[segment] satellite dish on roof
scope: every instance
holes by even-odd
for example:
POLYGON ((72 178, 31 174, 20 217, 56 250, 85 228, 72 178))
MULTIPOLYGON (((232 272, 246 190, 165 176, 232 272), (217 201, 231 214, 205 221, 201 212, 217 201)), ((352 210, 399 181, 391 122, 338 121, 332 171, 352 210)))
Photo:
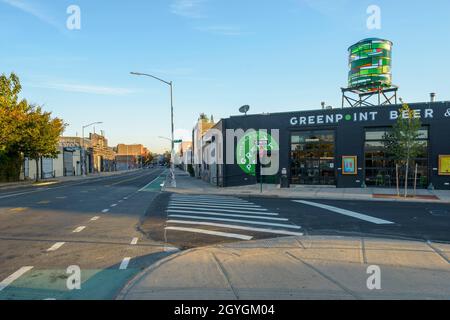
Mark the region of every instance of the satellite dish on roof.
POLYGON ((247 115, 247 113, 250 109, 250 106, 249 105, 245 105, 243 106, 239 109, 240 114, 241 113, 245 113, 243 114, 247 115))

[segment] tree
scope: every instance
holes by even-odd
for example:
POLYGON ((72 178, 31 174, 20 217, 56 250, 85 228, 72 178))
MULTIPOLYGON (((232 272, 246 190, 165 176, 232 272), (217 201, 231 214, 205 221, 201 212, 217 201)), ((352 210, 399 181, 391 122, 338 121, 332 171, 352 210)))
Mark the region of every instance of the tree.
POLYGON ((151 165, 153 162, 155 158, 155 154, 150 152, 144 157, 144 159, 143 160, 145 165, 151 165))
POLYGON ((166 151, 165 153, 164 151, 163 157, 164 161, 166 164, 170 164, 171 162, 172 156, 170 151, 166 151))
POLYGON ((44 158, 55 158, 59 155, 58 145, 58 141, 66 126, 64 122, 60 119, 51 117, 51 113, 43 111, 41 107, 33 107, 29 113, 28 111, 25 127, 23 134, 23 139, 20 148, 24 155, 33 160, 35 160, 36 166, 36 181, 39 181, 39 159, 44 158))
POLYGON ((208 116, 204 113, 201 113, 199 117, 199 120, 206 121, 208 122, 209 120, 208 116))
MULTIPOLYGON (((37 173, 39 172, 38 161, 40 157, 56 157, 58 153, 58 139, 64 130, 65 126, 64 122, 58 118, 52 118, 50 113, 43 111, 41 107, 31 105, 24 99, 20 101, 19 96, 22 88, 18 77, 12 72, 9 77, 3 74, 0 77, 0 180, 18 180, 22 163, 23 156, 36 160, 37 173)), ((39 174, 37 174, 35 179, 39 179, 39 174)))
POLYGON ((19 94, 22 88, 18 77, 12 72, 9 77, 4 74, 0 75, 0 181, 12 181, 20 179, 19 178, 22 161, 21 153, 18 147, 22 139, 21 135, 27 114, 30 108, 26 100, 19 100, 19 94))
POLYGON ((410 165, 411 161, 417 157, 422 147, 421 143, 418 140, 420 134, 420 130, 422 125, 420 119, 416 117, 414 111, 407 104, 403 104, 402 108, 399 111, 399 116, 396 123, 393 127, 393 130, 385 136, 385 146, 388 152, 394 159, 396 164, 405 165, 405 189, 404 196, 408 197, 408 178, 410 165))

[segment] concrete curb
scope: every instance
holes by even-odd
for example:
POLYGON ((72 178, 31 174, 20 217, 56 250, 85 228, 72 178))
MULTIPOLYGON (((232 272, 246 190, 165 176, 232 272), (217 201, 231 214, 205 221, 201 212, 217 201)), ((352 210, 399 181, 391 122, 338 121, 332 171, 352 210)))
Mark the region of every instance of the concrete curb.
POLYGON ((269 198, 292 199, 305 199, 328 200, 336 200, 359 201, 387 202, 408 203, 429 203, 450 204, 450 201, 437 200, 425 199, 400 199, 378 198, 374 198, 370 196, 364 197, 331 196, 311 195, 308 194, 304 195, 301 194, 297 195, 289 195, 271 194, 263 193, 263 194, 234 192, 227 192, 213 191, 211 192, 206 190, 202 191, 192 190, 185 190, 167 187, 165 187, 162 191, 171 193, 182 194, 203 195, 228 196, 235 196, 243 198, 269 198))
POLYGON ((174 259, 184 255, 198 250, 200 248, 195 248, 184 251, 177 252, 170 255, 169 256, 158 261, 146 268, 133 277, 131 280, 126 283, 113 300, 125 300, 127 295, 132 288, 144 277, 151 273, 166 263, 170 262, 174 259))
MULTIPOLYGON (((152 273, 157 272, 166 264, 182 256, 198 252, 201 253, 209 250, 218 251, 251 250, 255 249, 257 250, 266 249, 271 250, 282 248, 283 253, 299 261, 308 267, 312 271, 319 274, 330 282, 336 284, 341 287, 350 292, 354 299, 378 299, 382 296, 359 296, 359 291, 344 281, 346 276, 340 277, 338 273, 331 272, 326 269, 328 263, 322 264, 315 264, 314 260, 321 261, 320 257, 311 256, 310 258, 302 256, 298 257, 291 255, 289 249, 301 249, 295 245, 292 247, 278 247, 275 243, 297 238, 295 237, 284 237, 280 238, 268 239, 253 241, 257 243, 264 241, 264 245, 254 247, 250 244, 249 246, 240 246, 238 241, 235 248, 232 243, 223 245, 210 245, 175 253, 154 263, 130 280, 120 291, 114 300, 139 299, 146 299, 146 294, 133 293, 134 288, 139 289, 139 283, 147 278, 152 279, 152 273), (266 240, 270 241, 274 240, 273 246, 267 246, 266 240)), ((353 266, 357 267, 361 265, 364 270, 370 264, 376 263, 391 272, 402 272, 406 273, 406 278, 412 272, 419 272, 433 274, 436 272, 449 272, 440 265, 445 262, 449 263, 447 256, 442 257, 442 252, 438 249, 431 247, 432 251, 427 252, 439 255, 442 260, 439 265, 433 268, 425 268, 421 265, 402 265, 394 260, 391 264, 389 258, 383 262, 377 262, 377 257, 372 255, 373 262, 367 262, 365 256, 365 247, 363 244, 360 249, 347 245, 337 244, 337 248, 344 248, 351 251, 360 250, 364 250, 360 261, 352 261, 351 257, 347 262, 340 261, 339 256, 332 261, 338 262, 337 269, 348 266, 353 266)), ((341 236, 316 236, 316 241, 319 240, 319 245, 314 248, 307 248, 315 251, 321 248, 320 243, 330 241, 361 241, 361 237, 341 236)), ((391 245, 393 250, 403 251, 408 253, 412 244, 417 243, 425 245, 422 241, 412 240, 414 241, 392 239, 391 245)), ((377 247, 389 251, 390 249, 384 248, 386 239, 370 238, 363 239, 371 242, 369 251, 373 253, 378 251, 377 247)), ((150 288, 150 296, 158 294, 156 290, 161 287, 155 287, 155 290, 150 288)), ((396 299, 396 292, 386 292, 392 295, 389 299, 396 299)), ((187 291, 192 290, 191 286, 186 288, 187 291)), ((414 253, 412 252, 411 259, 414 253)), ((403 292, 401 298, 405 293, 403 292)))

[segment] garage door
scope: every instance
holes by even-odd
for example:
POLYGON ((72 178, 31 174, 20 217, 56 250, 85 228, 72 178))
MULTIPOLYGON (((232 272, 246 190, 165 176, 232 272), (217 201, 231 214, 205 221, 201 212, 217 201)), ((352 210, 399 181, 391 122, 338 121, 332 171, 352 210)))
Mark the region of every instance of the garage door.
POLYGON ((42 174, 44 179, 52 178, 53 176, 53 159, 44 158, 42 161, 42 174))
POLYGON ((72 176, 74 175, 73 158, 73 152, 68 151, 64 151, 64 175, 67 176, 72 176))

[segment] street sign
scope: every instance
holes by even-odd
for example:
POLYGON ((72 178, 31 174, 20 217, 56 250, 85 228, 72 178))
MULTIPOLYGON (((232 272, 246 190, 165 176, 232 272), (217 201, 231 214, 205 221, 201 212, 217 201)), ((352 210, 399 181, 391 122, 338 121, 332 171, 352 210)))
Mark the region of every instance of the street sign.
POLYGON ((174 143, 181 143, 184 141, 182 140, 174 140, 174 143))

